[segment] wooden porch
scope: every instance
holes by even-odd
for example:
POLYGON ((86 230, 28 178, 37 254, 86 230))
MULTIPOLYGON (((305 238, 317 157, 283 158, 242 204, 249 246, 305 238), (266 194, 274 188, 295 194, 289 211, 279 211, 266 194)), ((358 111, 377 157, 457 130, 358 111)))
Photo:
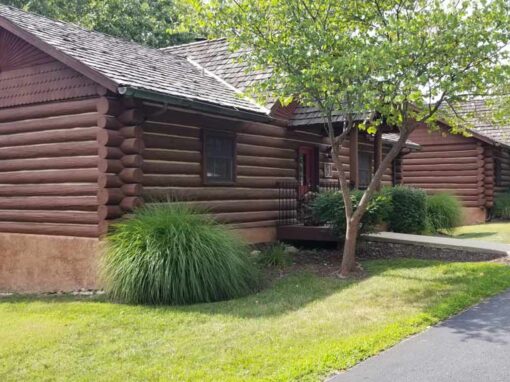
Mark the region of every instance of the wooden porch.
POLYGON ((312 241, 331 242, 335 242, 339 240, 333 233, 332 229, 328 227, 324 226, 308 226, 301 224, 295 224, 293 225, 289 225, 281 226, 277 227, 277 239, 283 241, 312 241))
MULTIPOLYGON (((318 193, 326 191, 339 191, 340 187, 336 179, 328 179, 320 176, 317 162, 317 174, 310 174, 303 171, 298 171, 298 180, 289 182, 278 182, 279 210, 277 233, 277 240, 302 241, 311 241, 334 242, 338 241, 331 228, 317 222, 310 212, 310 204, 318 193)), ((354 189, 361 189, 367 186, 374 171, 381 162, 383 151, 382 130, 372 137, 372 150, 363 152, 369 154, 369 161, 362 163, 366 166, 360 166, 359 129, 353 129, 349 136, 347 146, 349 153, 347 165, 349 166, 347 171, 350 187, 354 189)), ((304 168, 313 167, 313 164, 306 163, 304 168)))

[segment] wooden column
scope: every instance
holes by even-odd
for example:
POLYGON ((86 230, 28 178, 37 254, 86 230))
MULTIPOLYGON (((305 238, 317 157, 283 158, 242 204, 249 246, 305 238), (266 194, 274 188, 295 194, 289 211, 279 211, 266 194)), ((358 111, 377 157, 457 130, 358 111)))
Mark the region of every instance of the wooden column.
MULTIPOLYGON (((373 166, 374 166, 373 170, 374 174, 380 166, 382 161, 383 150, 382 143, 382 128, 378 128, 378 129, 374 137, 374 155, 373 166)), ((377 190, 379 190, 380 189, 381 181, 377 186, 377 190)))
POLYGON ((351 188, 357 188, 359 184, 359 173, 358 154, 359 150, 358 146, 359 136, 359 131, 357 127, 355 127, 350 131, 349 146, 350 144, 349 150, 350 160, 349 158, 350 168, 350 182, 351 188))

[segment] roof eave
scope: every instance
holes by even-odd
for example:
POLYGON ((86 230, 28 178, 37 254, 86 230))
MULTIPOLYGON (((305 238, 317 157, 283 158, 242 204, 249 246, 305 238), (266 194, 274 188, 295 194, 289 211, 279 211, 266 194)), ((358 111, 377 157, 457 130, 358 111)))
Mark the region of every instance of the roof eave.
POLYGON ((497 141, 481 134, 475 131, 469 130, 469 133, 475 138, 483 142, 493 146, 499 147, 503 147, 507 149, 510 149, 510 145, 500 142, 497 141))
POLYGON ((271 117, 263 112, 254 112, 227 106, 220 106, 212 103, 166 94, 156 92, 129 86, 120 86, 116 92, 124 96, 129 96, 149 101, 158 102, 178 107, 186 108, 207 113, 217 114, 229 117, 235 117, 258 122, 268 122, 273 121, 271 117))

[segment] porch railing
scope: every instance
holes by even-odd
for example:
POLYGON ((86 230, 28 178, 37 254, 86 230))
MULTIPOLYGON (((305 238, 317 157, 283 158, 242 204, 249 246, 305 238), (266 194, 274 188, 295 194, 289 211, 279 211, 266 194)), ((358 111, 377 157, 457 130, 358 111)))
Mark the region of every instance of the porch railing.
POLYGON ((310 185, 303 185, 297 181, 277 182, 279 204, 278 225, 281 226, 298 224, 312 226, 319 225, 314 219, 311 213, 311 204, 319 192, 332 191, 338 191, 340 188, 337 182, 329 181, 323 181, 314 186, 310 185))

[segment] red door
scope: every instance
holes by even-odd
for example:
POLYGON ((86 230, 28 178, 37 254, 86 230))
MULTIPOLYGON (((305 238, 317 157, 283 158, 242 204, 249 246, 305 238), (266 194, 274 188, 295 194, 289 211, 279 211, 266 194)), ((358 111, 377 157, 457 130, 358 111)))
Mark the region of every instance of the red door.
POLYGON ((316 158, 316 151, 314 147, 308 146, 301 146, 298 150, 298 168, 299 196, 302 196, 314 188, 317 184, 318 176, 317 178, 318 168, 318 164, 316 158))

